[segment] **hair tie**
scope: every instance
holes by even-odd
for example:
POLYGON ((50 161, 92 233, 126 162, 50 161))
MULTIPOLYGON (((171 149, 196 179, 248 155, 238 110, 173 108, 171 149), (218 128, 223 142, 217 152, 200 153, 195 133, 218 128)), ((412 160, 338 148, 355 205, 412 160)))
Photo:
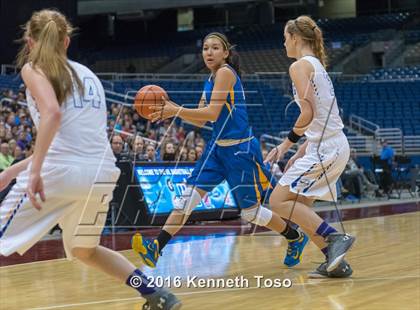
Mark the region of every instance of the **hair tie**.
POLYGON ((315 30, 317 26, 316 25, 312 28, 313 32, 315 30))

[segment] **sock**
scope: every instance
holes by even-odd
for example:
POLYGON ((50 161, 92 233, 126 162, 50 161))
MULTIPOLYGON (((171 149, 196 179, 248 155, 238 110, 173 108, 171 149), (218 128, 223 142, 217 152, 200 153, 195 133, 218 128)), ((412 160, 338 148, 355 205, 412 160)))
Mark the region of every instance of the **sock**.
POLYGON ((162 229, 160 233, 157 238, 159 245, 159 253, 162 250, 171 239, 173 236, 166 231, 162 229))
POLYGON ((147 279, 146 275, 140 271, 139 269, 135 269, 132 274, 130 274, 126 281, 126 284, 130 287, 134 288, 136 290, 142 295, 146 295, 154 293, 157 289, 153 286, 148 283, 150 283, 147 279))
POLYGON ((317 234, 325 238, 330 234, 338 231, 329 225, 324 221, 323 221, 316 231, 316 235, 317 234))
POLYGON ((324 247, 326 248, 321 249, 321 251, 325 256, 328 261, 328 247, 324 247))
POLYGON ((291 227, 288 225, 287 224, 285 230, 281 233, 288 241, 295 240, 299 238, 301 234, 295 229, 291 227))

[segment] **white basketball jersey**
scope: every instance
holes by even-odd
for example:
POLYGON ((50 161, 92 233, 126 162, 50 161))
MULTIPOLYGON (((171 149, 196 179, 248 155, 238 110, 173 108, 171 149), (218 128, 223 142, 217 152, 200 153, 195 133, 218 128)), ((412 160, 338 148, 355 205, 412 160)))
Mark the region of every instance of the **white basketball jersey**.
MULTIPOLYGON (((100 81, 94 73, 86 67, 73 61, 69 61, 69 65, 74 69, 78 76, 84 87, 84 93, 79 92, 75 83, 73 93, 62 103, 61 108, 62 117, 60 126, 51 144, 46 156, 45 161, 52 162, 75 163, 83 163, 97 165, 115 165, 115 159, 108 140, 106 128, 107 124, 107 109, 104 89, 100 81)), ((40 118, 40 114, 35 101, 27 88, 26 94, 28 106, 30 113, 35 125, 38 129, 40 118)))
MULTIPOLYGON (((322 64, 316 57, 310 56, 305 56, 301 58, 311 63, 314 69, 314 74, 311 80, 312 87, 313 87, 315 100, 314 105, 314 117, 308 129, 306 130, 305 135, 309 141, 319 141, 325 127, 324 139, 335 135, 340 132, 344 126, 339 114, 338 106, 332 82, 328 74, 322 64)), ((294 85, 293 86, 293 90, 294 98, 299 106, 299 98, 294 85)))

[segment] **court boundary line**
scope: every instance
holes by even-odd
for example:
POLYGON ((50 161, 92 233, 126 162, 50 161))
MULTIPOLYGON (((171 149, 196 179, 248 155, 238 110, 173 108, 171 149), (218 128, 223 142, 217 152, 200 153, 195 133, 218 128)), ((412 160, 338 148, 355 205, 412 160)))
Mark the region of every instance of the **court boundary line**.
MULTIPOLYGON (((348 283, 388 280, 392 281, 393 280, 416 279, 420 278, 419 274, 415 275, 402 276, 388 277, 366 278, 359 278, 339 279, 341 280, 325 278, 317 279, 308 279, 311 281, 317 283, 312 283, 308 282, 293 284, 291 288, 265 288, 259 287, 237 288, 220 289, 208 290, 192 292, 180 292, 175 294, 178 296, 185 296, 203 294, 223 293, 243 290, 266 289, 290 290, 293 286, 317 285, 324 284, 330 285, 331 284, 343 283, 350 282, 348 283)), ((80 306, 84 306, 102 304, 120 302, 125 302, 137 300, 141 301, 146 299, 140 297, 135 297, 115 299, 101 300, 89 302, 68 304, 64 304, 51 306, 32 308, 25 308, 25 310, 42 310, 59 309, 80 306)))

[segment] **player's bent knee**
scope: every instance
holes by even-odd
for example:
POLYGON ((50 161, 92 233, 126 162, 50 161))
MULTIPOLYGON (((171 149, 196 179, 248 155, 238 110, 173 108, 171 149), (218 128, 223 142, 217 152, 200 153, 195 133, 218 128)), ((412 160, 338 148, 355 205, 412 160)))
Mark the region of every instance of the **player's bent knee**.
POLYGON ((194 188, 188 187, 183 194, 183 196, 177 200, 174 204, 174 211, 180 214, 190 215, 195 207, 200 203, 202 198, 199 192, 194 188))
POLYGON ((94 255, 96 251, 96 247, 94 248, 86 248, 76 247, 71 250, 72 255, 77 258, 81 260, 87 260, 91 259, 94 255))
POLYGON ((241 217, 251 223, 261 226, 267 226, 271 220, 272 218, 272 211, 264 207, 261 206, 255 207, 241 210, 241 217))

